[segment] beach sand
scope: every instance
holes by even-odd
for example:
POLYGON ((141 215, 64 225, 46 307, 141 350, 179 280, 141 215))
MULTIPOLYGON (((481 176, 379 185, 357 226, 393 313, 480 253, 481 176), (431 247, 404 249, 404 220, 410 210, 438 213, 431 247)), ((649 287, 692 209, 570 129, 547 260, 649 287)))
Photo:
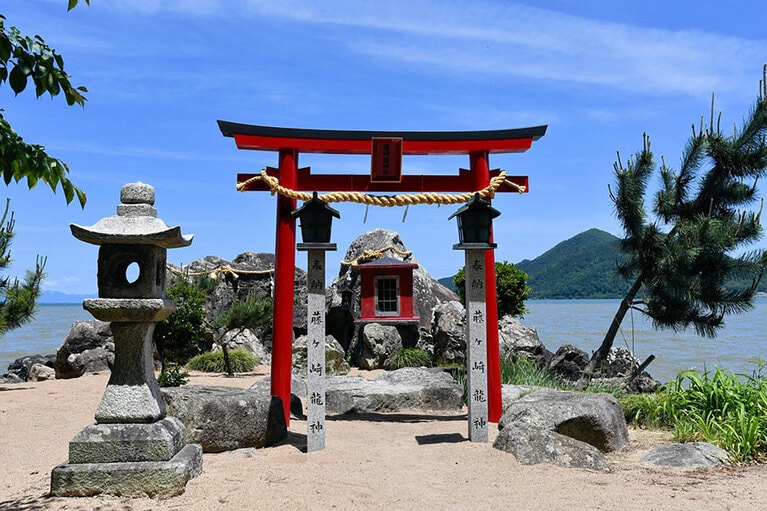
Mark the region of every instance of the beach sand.
MULTIPOLYGON (((407 414, 327 417, 327 449, 309 454, 300 451, 305 445, 306 422, 292 419, 289 438, 278 446, 204 455, 203 473, 189 482, 184 494, 166 500, 101 496, 86 498, 48 498, 51 469, 67 459, 68 443, 83 427, 94 422, 93 416, 108 379, 107 373, 66 380, 0 386, 0 510, 190 510, 346 510, 350 509, 529 510, 743 510, 767 509, 767 466, 757 465, 709 469, 677 469, 657 467, 638 461, 649 447, 670 441, 670 434, 630 429, 631 446, 608 456, 613 470, 607 474, 545 465, 522 466, 512 456, 491 447, 498 429, 492 424, 489 444, 468 443, 466 416, 407 414)), ((263 368, 254 374, 233 378, 192 374, 191 384, 248 387, 268 372, 263 368)))

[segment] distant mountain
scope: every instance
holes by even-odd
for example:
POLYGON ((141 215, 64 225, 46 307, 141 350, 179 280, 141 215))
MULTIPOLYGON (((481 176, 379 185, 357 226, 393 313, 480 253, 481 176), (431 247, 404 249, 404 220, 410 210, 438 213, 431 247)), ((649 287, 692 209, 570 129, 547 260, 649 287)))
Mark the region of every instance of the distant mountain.
POLYGON ((529 275, 528 285, 532 288, 529 298, 536 299, 623 298, 628 284, 617 272, 617 263, 626 258, 619 250, 619 237, 598 229, 590 229, 560 243, 540 256, 532 260, 524 260, 516 264, 517 268, 529 275))
POLYGON ((85 295, 68 294, 56 291, 43 291, 42 295, 39 301, 40 304, 81 304, 85 298, 92 298, 96 297, 96 293, 85 295))
POLYGON ((449 289, 455 292, 457 290, 456 289, 453 283, 453 276, 449 276, 451 277, 445 277, 438 279, 438 282, 449 289))

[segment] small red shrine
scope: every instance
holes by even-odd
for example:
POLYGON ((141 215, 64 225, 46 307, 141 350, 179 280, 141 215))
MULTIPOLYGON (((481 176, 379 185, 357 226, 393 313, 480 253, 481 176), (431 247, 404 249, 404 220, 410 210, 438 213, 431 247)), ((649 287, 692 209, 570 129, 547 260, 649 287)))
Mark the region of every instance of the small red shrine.
POLYGON ((413 270, 419 266, 414 263, 409 263, 388 257, 384 257, 372 261, 355 265, 355 269, 360 270, 361 290, 360 317, 356 320, 361 322, 372 321, 381 323, 394 322, 417 322, 420 318, 414 314, 413 289, 413 270))

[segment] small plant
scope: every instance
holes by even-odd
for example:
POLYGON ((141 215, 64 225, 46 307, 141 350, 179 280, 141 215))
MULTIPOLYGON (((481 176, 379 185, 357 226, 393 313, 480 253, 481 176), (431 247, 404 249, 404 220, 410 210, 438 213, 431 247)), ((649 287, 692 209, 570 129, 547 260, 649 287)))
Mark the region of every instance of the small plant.
POLYGON ((559 376, 543 367, 534 360, 520 357, 501 361, 501 380, 502 384, 520 385, 528 385, 546 387, 561 389, 567 388, 566 384, 559 376))
POLYGON ((431 367, 432 365, 431 355, 427 351, 416 348, 404 348, 391 357, 391 358, 388 362, 388 369, 398 369, 406 367, 431 367))
MULTIPOLYGON (((227 372, 226 364, 222 350, 216 350, 203 353, 190 359, 187 365, 187 369, 196 371, 222 373, 227 372)), ((233 372, 240 373, 252 371, 259 362, 258 357, 252 353, 241 349, 229 350, 229 356, 231 363, 231 368, 233 372)))
POLYGON ((160 387, 177 387, 188 384, 189 378, 189 373, 185 371, 180 370, 178 366, 166 367, 166 369, 159 374, 158 383, 160 387))

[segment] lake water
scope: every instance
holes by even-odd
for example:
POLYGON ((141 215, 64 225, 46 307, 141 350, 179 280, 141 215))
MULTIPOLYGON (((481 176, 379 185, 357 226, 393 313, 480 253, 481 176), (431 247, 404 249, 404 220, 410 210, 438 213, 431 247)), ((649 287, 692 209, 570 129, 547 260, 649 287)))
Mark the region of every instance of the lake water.
MULTIPOLYGON (((690 368, 701 370, 717 366, 732 370, 737 373, 751 373, 761 354, 767 358, 767 298, 757 298, 752 312, 727 318, 725 328, 716 339, 701 338, 693 334, 653 330, 650 321, 639 313, 633 313, 634 325, 632 334, 632 317, 628 315, 614 344, 629 346, 641 361, 653 354, 657 357, 647 370, 657 379, 664 382, 673 379, 679 371, 690 368)), ((571 343, 589 353, 597 349, 618 306, 619 300, 532 300, 527 302, 530 311, 523 320, 524 325, 536 327, 541 340, 549 350, 554 351, 563 344, 571 343)), ((22 356, 38 353, 43 354, 56 353, 74 322, 93 318, 79 305, 41 305, 33 322, 0 337, 0 374, 5 373, 9 363, 22 356)))

